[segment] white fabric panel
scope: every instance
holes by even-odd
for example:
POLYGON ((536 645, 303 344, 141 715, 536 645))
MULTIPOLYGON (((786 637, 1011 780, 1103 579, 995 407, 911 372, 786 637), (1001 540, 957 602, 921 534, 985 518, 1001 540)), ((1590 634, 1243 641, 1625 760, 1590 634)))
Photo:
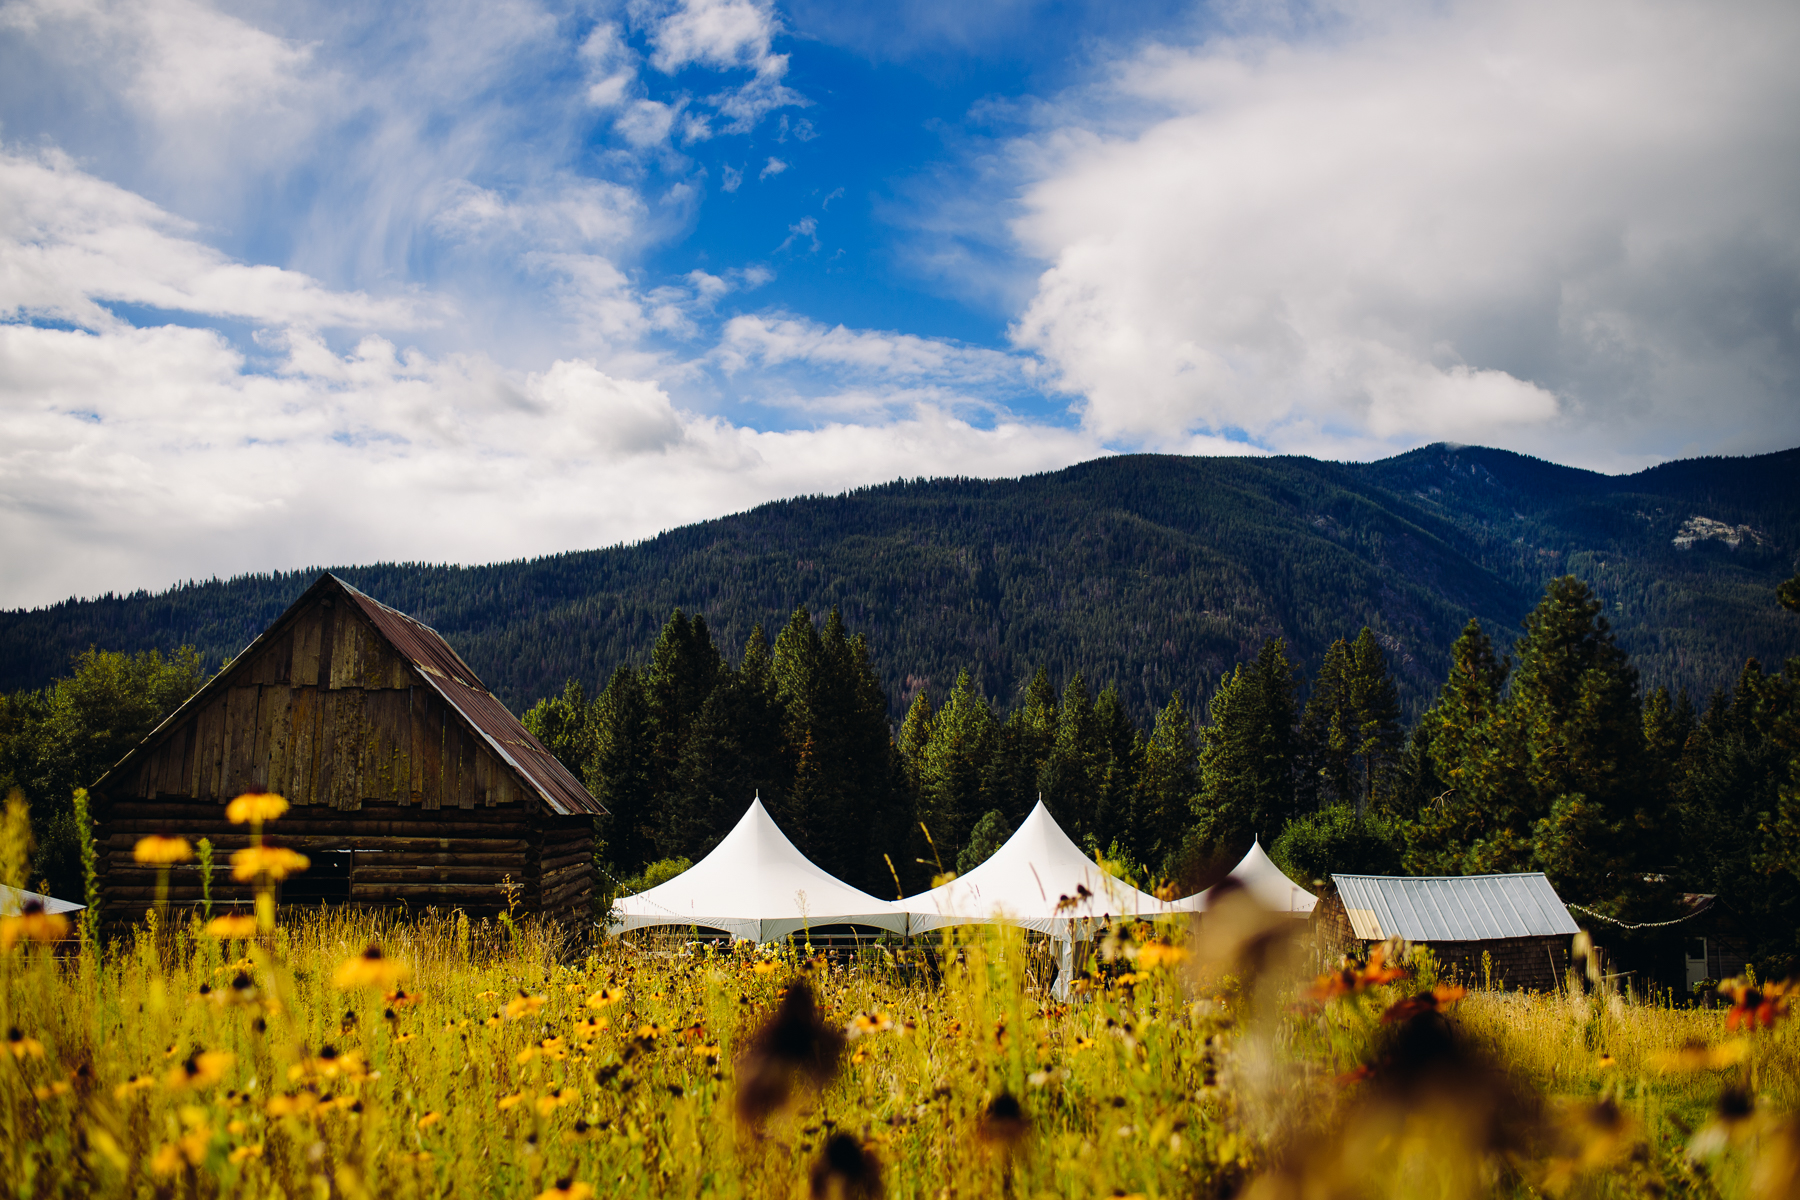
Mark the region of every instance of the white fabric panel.
MULTIPOLYGON (((1273 911, 1302 915, 1311 913, 1317 902, 1317 897, 1295 883, 1267 856, 1257 840, 1228 877, 1243 885, 1250 895, 1264 907, 1273 911)), ((1212 888, 1173 902, 1172 908, 1184 912, 1205 912, 1210 903, 1212 888)))
POLYGON ((658 926, 701 927, 721 930, 737 938, 770 943, 811 927, 841 924, 865 925, 903 934, 907 931, 907 916, 894 905, 840 881, 805 858, 777 826, 757 798, 727 837, 706 857, 679 876, 645 892, 617 900, 611 932, 658 926))
POLYGON ((48 914, 64 914, 83 910, 85 906, 34 892, 0 884, 0 915, 20 915, 25 904, 34 901, 42 905, 44 912, 48 914))

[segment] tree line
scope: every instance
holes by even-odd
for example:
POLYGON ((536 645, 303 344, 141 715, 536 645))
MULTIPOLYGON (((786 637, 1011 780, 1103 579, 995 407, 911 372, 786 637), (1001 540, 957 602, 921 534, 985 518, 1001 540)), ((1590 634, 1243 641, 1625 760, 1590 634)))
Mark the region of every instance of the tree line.
MULTIPOLYGON (((1132 721, 1115 682, 1097 688, 1078 672, 1058 688, 1040 667, 1003 712, 964 672, 941 697, 921 691, 895 729, 863 635, 851 633, 835 609, 821 621, 799 607, 771 645, 759 626, 736 665, 719 651, 703 618, 673 613, 644 666, 620 665, 591 700, 577 682, 528 711, 525 721, 610 809, 599 830, 603 857, 617 880, 659 861, 700 858, 721 839, 756 794, 805 854, 844 879, 878 894, 919 890, 940 870, 970 870, 1002 843, 1040 797, 1071 836, 1139 880, 1184 894, 1217 880, 1259 837, 1288 871, 1310 885, 1338 870, 1432 875, 1543 870, 1563 897, 1626 926, 1682 916, 1693 893, 1716 894, 1763 962, 1791 962, 1800 907, 1800 659, 1773 674, 1751 659, 1734 684, 1696 705, 1686 693, 1642 688, 1591 587, 1572 576, 1552 580, 1506 655, 1473 619, 1451 647, 1449 673, 1423 716, 1407 728, 1385 651, 1370 628, 1332 642, 1309 681, 1278 636, 1224 676, 1198 721, 1176 692, 1146 730, 1132 721)), ((1795 584, 1781 598, 1800 605, 1795 584)))

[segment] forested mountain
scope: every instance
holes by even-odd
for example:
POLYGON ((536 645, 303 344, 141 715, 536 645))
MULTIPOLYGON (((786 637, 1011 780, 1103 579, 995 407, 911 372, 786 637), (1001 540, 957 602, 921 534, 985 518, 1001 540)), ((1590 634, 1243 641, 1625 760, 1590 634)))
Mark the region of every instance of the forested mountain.
MULTIPOLYGON (((979 691, 1010 706, 1041 665, 1058 687, 1079 671, 1097 686, 1114 682, 1133 721, 1145 727, 1176 690, 1198 712, 1225 673, 1276 634, 1309 676, 1333 640, 1369 626, 1389 657, 1404 712, 1416 716, 1444 678, 1449 648, 1472 615, 1506 647, 1547 580, 1570 572, 1590 582, 1646 683, 1705 694, 1732 681, 1749 654, 1777 663, 1800 651, 1800 633, 1766 602, 1771 588, 1791 572, 1800 539, 1800 450, 1749 458, 1686 460, 1615 478, 1495 450, 1437 445, 1372 464, 1340 464, 1301 458, 1114 457, 1016 481, 922 480, 774 503, 627 546, 470 568, 401 564, 333 568, 348 582, 438 628, 515 712, 575 679, 596 694, 620 661, 644 662, 672 608, 704 616, 723 651, 740 656, 754 623, 778 630, 799 603, 821 618, 835 606, 867 642, 896 720, 922 688, 942 696, 964 668, 979 691)), ((91 646, 127 652, 194 645, 209 666, 240 649, 318 575, 312 568, 0 613, 0 692, 45 686, 91 646)))

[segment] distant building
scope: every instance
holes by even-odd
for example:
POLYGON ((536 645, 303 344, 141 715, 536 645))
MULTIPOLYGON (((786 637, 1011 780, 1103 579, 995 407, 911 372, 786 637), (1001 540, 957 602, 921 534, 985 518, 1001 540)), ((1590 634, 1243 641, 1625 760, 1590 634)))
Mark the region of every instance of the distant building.
POLYGON ((1333 875, 1334 893, 1320 902, 1316 911, 1323 930, 1341 942, 1372 946, 1393 937, 1429 945, 1444 973, 1457 972, 1463 980, 1521 989, 1550 990, 1561 985, 1568 964, 1572 936, 1581 931, 1542 872, 1494 875, 1411 877, 1333 875))
MULTIPOLYGON (((265 831, 271 841, 309 855, 312 868, 285 883, 282 902, 461 908, 476 917, 506 909, 503 881, 511 879, 521 909, 582 923, 591 917, 594 818, 606 810, 493 695, 438 633, 326 573, 219 674, 148 736, 93 787, 103 918, 109 925, 139 919, 154 900, 157 870, 132 860, 135 841, 150 833, 212 839, 216 853, 214 903, 250 900, 250 888, 230 880, 229 853, 248 844, 248 827, 228 824, 224 806, 242 792, 277 792, 294 807, 265 831)), ((168 896, 172 904, 195 904, 202 895, 198 864, 175 867, 168 896)))

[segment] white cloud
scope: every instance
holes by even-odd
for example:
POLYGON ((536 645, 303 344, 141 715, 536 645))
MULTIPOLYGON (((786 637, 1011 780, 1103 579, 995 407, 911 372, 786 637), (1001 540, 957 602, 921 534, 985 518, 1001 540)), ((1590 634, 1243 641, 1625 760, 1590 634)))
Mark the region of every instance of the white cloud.
POLYGON ((798 363, 834 372, 848 372, 870 381, 911 386, 930 381, 959 388, 994 386, 1007 390, 1029 384, 1037 365, 1027 357, 900 333, 849 329, 842 325, 829 326, 793 315, 739 315, 727 321, 713 357, 728 374, 740 373, 753 365, 764 369, 798 363))
POLYGON ((721 189, 727 193, 735 193, 741 185, 743 176, 742 170, 726 164, 721 167, 721 189))
POLYGON ((543 372, 520 375, 478 358, 432 359, 373 337, 341 356, 306 335, 292 338, 277 374, 246 374, 241 356, 212 331, 172 327, 84 332, 0 324, 0 554, 32 567, 0 577, 0 605, 35 604, 106 589, 164 586, 179 578, 317 563, 403 559, 479 562, 614 543, 781 497, 921 474, 1014 474, 1056 467, 1096 453, 1094 441, 1076 432, 1003 422, 981 430, 925 403, 898 420, 764 433, 680 410, 656 383, 614 377, 586 360, 560 360, 543 372))
POLYGON ((788 169, 788 164, 780 159, 770 156, 765 165, 759 173, 759 182, 772 176, 781 174, 788 169))
POLYGON ((275 325, 409 327, 422 323, 417 304, 408 298, 376 299, 361 293, 333 292, 302 273, 237 263, 193 239, 194 227, 135 194, 87 174, 56 150, 28 155, 0 151, 0 314, 58 319, 95 329, 119 324, 104 304, 117 302, 275 325))
POLYGON ((1030 253, 1049 263, 1014 331, 1019 346, 1041 352, 1080 401, 1091 431, 1130 444, 1171 444, 1192 431, 1244 430, 1278 447, 1331 439, 1377 449, 1437 438, 1495 442, 1611 466, 1684 451, 1754 449, 1799 438, 1800 128, 1791 118, 1800 108, 1800 10, 1786 4, 1512 2, 1348 8, 1316 24, 1330 32, 1285 43, 1254 29, 1193 48, 1154 47, 1120 63, 1106 93, 1069 98, 1057 127, 1014 148, 1035 174, 1013 231, 1030 253))
POLYGON ((632 103, 615 122, 614 127, 634 148, 643 149, 661 144, 667 140, 680 109, 679 103, 669 104, 647 99, 641 99, 632 103))
POLYGON ((788 55, 773 53, 772 42, 781 28, 771 5, 763 0, 680 0, 668 5, 639 4, 640 18, 650 26, 651 66, 668 75, 693 65, 721 71, 745 68, 754 74, 750 81, 706 98, 726 121, 725 133, 748 133, 766 113, 779 108, 806 105, 808 100, 781 83, 788 69, 788 55))
POLYGON ((821 242, 817 236, 818 220, 810 215, 801 218, 799 222, 788 227, 789 235, 777 248, 777 252, 787 250, 797 239, 804 238, 810 242, 810 252, 817 253, 821 248, 821 242))

